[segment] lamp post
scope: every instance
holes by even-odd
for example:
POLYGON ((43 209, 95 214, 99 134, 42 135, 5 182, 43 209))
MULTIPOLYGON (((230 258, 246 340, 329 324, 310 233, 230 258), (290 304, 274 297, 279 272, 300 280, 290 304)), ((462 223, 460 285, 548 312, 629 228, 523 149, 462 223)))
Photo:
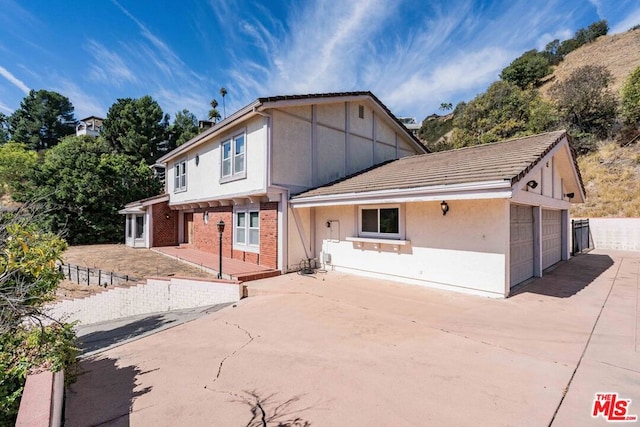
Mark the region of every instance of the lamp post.
POLYGON ((224 220, 220 219, 216 225, 218 233, 219 233, 219 266, 218 279, 222 279, 222 238, 225 226, 224 220))

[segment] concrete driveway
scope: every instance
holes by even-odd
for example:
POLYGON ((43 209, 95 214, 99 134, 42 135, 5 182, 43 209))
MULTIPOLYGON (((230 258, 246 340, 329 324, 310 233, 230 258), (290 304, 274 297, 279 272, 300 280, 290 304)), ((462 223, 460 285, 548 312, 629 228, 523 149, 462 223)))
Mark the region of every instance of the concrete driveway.
POLYGON ((604 417, 591 417, 596 392, 617 392, 620 399, 632 399, 627 415, 640 415, 639 291, 640 253, 593 252, 560 264, 542 279, 536 279, 507 300, 495 300, 334 273, 305 276, 292 274, 250 283, 252 297, 201 318, 109 350, 83 362, 85 372, 67 392, 66 426, 112 425, 119 426, 493 426, 570 426, 607 425, 604 417))

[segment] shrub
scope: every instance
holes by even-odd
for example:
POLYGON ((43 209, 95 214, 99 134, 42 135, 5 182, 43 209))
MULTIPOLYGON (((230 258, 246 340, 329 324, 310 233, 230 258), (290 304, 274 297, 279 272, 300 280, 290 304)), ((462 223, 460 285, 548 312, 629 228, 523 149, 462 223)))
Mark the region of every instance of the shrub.
POLYGON ((638 67, 630 74, 625 83, 622 90, 622 114, 626 123, 637 125, 640 121, 640 67, 638 67))
POLYGON ((75 335, 71 325, 54 324, 43 328, 32 328, 20 327, 9 333, 0 334, 0 425, 13 425, 19 408, 20 400, 24 387, 27 374, 36 369, 47 369, 57 372, 65 368, 65 378, 68 383, 74 379, 77 366, 76 359, 78 352, 75 335))

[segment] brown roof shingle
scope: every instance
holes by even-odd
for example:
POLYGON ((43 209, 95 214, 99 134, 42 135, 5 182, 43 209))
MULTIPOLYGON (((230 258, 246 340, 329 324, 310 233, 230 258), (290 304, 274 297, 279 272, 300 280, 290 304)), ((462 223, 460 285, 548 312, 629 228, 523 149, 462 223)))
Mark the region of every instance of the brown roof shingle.
POLYGON ((565 137, 566 131, 557 131, 493 143, 441 152, 406 157, 380 165, 327 185, 306 191, 292 197, 294 199, 319 196, 435 186, 504 180, 513 184, 517 182, 528 172, 554 147, 565 137))

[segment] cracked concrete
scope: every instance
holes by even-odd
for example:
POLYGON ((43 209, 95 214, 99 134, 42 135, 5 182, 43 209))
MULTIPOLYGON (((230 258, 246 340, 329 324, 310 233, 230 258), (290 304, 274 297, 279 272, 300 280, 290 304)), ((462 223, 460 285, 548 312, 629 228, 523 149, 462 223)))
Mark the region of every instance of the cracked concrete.
POLYGON ((594 396, 597 392, 618 392, 622 398, 632 399, 630 414, 640 415, 640 355, 637 348, 640 263, 640 253, 593 252, 557 266, 542 279, 534 281, 509 300, 494 300, 329 272, 322 281, 295 274, 254 282, 260 293, 215 313, 110 350, 82 363, 87 373, 70 389, 66 425, 94 425, 107 418, 110 407, 129 414, 120 425, 139 426, 277 425, 281 422, 320 426, 425 425, 487 426, 602 425, 603 420, 590 417, 594 396), (93 386, 95 394, 86 392, 93 386))

